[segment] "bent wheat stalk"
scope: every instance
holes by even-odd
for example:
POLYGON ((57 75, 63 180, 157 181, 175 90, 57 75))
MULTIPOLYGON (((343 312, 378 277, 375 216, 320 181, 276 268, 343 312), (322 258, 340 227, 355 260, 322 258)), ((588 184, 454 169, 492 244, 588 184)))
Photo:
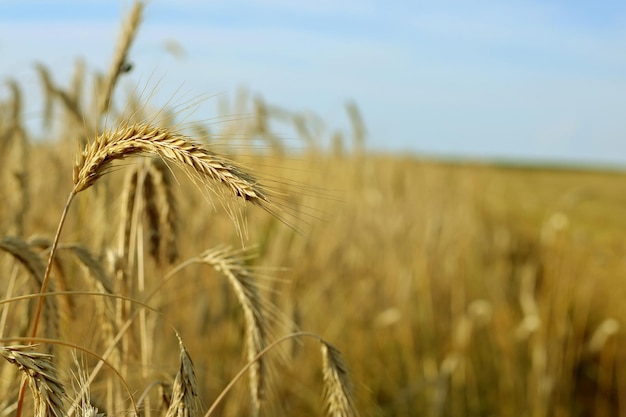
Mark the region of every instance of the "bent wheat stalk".
MULTIPOLYGON (((242 259, 245 254, 222 247, 206 251, 200 257, 201 261, 211 266, 226 277, 230 285, 233 289, 242 308, 246 325, 246 353, 248 361, 252 361, 256 356, 266 345, 266 336, 269 331, 264 311, 265 307, 253 275, 245 266, 242 259)), ((250 416, 258 416, 260 412, 261 401, 264 396, 265 362, 264 358, 258 358, 250 368, 249 374, 252 410, 250 416)))
POLYGON ((294 339, 311 338, 320 342, 322 347, 324 387, 328 417, 358 417, 359 415, 354 403, 352 392, 353 388, 347 368, 338 349, 331 345, 317 334, 309 332, 294 332, 286 335, 274 341, 266 346, 253 357, 231 380, 216 398, 203 417, 210 417, 227 394, 239 379, 259 360, 271 350, 275 348, 280 344, 294 339))

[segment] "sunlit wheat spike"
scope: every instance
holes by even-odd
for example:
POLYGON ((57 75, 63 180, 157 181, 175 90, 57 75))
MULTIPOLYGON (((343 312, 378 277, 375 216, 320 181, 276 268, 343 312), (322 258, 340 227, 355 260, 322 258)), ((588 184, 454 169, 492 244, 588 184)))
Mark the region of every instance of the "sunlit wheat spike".
POLYGON ((354 417, 358 416, 354 403, 352 391, 353 391, 352 385, 347 367, 341 356, 340 350, 325 341, 321 341, 321 348, 323 359, 323 376, 325 388, 325 397, 329 416, 336 417, 354 417))
POLYGON ((33 350, 34 346, 26 346, 19 345, 13 346, 0 347, 0 355, 20 370, 26 378, 33 396, 34 404, 34 417, 65 417, 64 407, 65 391, 57 375, 57 372, 51 362, 52 356, 47 354, 37 352, 33 350))
POLYGON ((110 67, 106 77, 103 82, 102 87, 102 94, 99 106, 101 113, 106 112, 109 108, 112 95, 115 85, 121 73, 125 72, 125 66, 128 65, 127 60, 127 56, 131 45, 134 39, 142 19, 144 7, 144 3, 140 1, 135 1, 123 25, 122 32, 110 67))
POLYGON ((114 130, 108 130, 99 136, 80 153, 75 163, 73 178, 76 192, 83 191, 91 186, 108 171, 113 161, 142 154, 159 156, 165 161, 178 165, 188 173, 192 179, 202 181, 212 192, 218 192, 210 186, 209 181, 218 182, 236 196, 260 206, 268 210, 268 199, 265 191, 253 176, 243 171, 226 159, 201 147, 189 138, 164 128, 143 124, 122 125, 114 130))
POLYGON ((268 332, 268 321, 265 316, 263 301, 260 296, 254 277, 241 261, 242 253, 222 247, 217 248, 207 251, 201 255, 202 261, 210 265, 217 271, 225 275, 234 291, 243 311, 246 325, 246 354, 248 361, 254 362, 249 371, 249 375, 252 405, 251 415, 259 415, 261 400, 264 396, 265 362, 264 358, 254 359, 266 345, 266 336, 268 332))
POLYGON ((199 405, 198 388, 193 363, 179 336, 180 356, 180 366, 174 382, 171 397, 169 400, 169 406, 167 410, 166 417, 195 417, 198 413, 199 405))

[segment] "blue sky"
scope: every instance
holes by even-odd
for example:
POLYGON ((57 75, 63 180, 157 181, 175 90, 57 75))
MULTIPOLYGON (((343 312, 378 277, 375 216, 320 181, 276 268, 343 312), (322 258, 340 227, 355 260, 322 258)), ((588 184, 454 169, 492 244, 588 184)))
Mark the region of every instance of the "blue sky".
MULTIPOLYGON (((626 1, 460 1, 312 1, 256 0, 243 1, 151 0, 130 57, 135 69, 123 82, 129 86, 159 83, 159 92, 153 99, 156 106, 175 95, 183 102, 199 95, 234 95, 241 85, 270 102, 292 110, 313 111, 323 118, 330 129, 349 126, 343 107, 348 99, 359 104, 368 128, 368 147, 378 150, 481 159, 501 158, 576 163, 626 165, 626 1), (182 58, 168 53, 164 45, 173 40, 185 50, 182 58)), ((37 106, 39 86, 32 62, 39 61, 50 67, 57 83, 68 85, 75 57, 83 57, 91 69, 105 70, 113 52, 124 12, 130 8, 131 1, 0 1, 0 78, 14 77, 22 82, 31 106, 37 106)), ((216 99, 208 99, 193 116, 200 119, 216 116, 216 99)))

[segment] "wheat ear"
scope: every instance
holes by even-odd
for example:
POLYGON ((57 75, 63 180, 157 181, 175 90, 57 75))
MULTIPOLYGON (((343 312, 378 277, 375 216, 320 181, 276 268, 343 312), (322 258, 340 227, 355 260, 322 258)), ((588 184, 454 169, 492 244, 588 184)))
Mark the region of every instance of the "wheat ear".
POLYGON ((323 376, 325 387, 325 396, 329 416, 336 417, 357 417, 357 413, 352 394, 353 390, 348 370, 339 350, 332 345, 320 339, 323 362, 323 376))
POLYGON ((182 342, 182 339, 178 335, 180 350, 180 366, 174 382, 171 396, 169 399, 169 406, 167 410, 166 417, 194 417, 198 415, 199 401, 198 392, 198 388, 193 364, 188 352, 182 342))
POLYGON ((34 351, 32 346, 26 346, 19 345, 15 346, 0 347, 0 355, 20 370, 26 378, 34 399, 34 417, 48 417, 50 416, 61 417, 65 416, 64 406, 63 401, 65 397, 65 390, 57 376, 57 372, 51 362, 52 356, 47 354, 34 351))
POLYGON ((122 33, 117 46, 111 66, 107 75, 102 84, 102 95, 99 107, 102 114, 108 111, 113 91, 120 74, 128 70, 127 55, 140 23, 143 15, 144 3, 140 1, 135 1, 123 25, 122 33))
MULTIPOLYGON (((203 261, 225 276, 233 289, 244 313, 246 341, 246 357, 251 362, 266 345, 266 336, 268 332, 268 323, 264 313, 265 309, 262 298, 260 296, 254 277, 242 262, 242 252, 233 251, 226 248, 221 247, 204 252, 200 257, 203 261)), ((252 404, 252 415, 258 415, 260 408, 260 402, 264 395, 264 388, 265 362, 264 358, 260 358, 249 368, 249 374, 252 404)))
POLYGON ((113 161, 142 154, 155 155, 180 167, 187 172, 192 179, 199 180, 217 193, 210 185, 209 180, 220 183, 238 197, 258 205, 271 212, 267 193, 254 176, 243 171, 225 158, 203 148, 188 137, 165 128, 140 123, 121 126, 113 130, 107 130, 84 148, 75 162, 73 178, 76 193, 88 188, 107 172, 113 161))

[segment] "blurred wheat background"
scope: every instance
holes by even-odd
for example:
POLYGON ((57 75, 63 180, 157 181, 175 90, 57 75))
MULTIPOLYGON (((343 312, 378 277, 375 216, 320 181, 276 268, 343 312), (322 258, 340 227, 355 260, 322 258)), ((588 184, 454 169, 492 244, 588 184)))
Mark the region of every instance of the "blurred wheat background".
MULTIPOLYGON (((140 122, 175 130, 235 162, 269 188, 276 204, 273 214, 247 202, 231 204, 241 193, 209 194, 167 161, 142 157, 117 161, 95 185, 74 199, 53 265, 50 291, 86 291, 92 295, 66 293, 46 298, 41 336, 79 346, 103 356, 110 345, 115 348, 110 361, 130 387, 126 392, 116 373, 105 368, 86 384, 83 377, 96 367, 99 359, 66 346, 42 343, 38 350, 54 354, 51 363, 66 391, 79 393, 88 384, 90 396, 81 398, 108 415, 132 413, 131 396, 142 415, 204 415, 225 386, 250 359, 248 312, 261 320, 265 345, 298 329, 315 333, 324 340, 322 352, 307 339, 290 339, 269 352, 258 372, 267 380, 260 384, 251 372, 216 406, 216 415, 288 415, 439 416, 626 416, 626 349, 622 324, 626 319, 624 274, 626 181, 622 172, 505 164, 458 162, 368 152, 366 123, 355 102, 345 106, 351 129, 331 130, 316 115, 284 109, 242 89, 236 97, 222 97, 222 115, 213 121, 191 120, 185 104, 153 109, 141 85, 122 102, 113 93, 118 78, 128 71, 127 54, 143 10, 138 3, 127 15, 109 74, 89 74, 79 61, 72 80, 55 80, 54 69, 41 65, 33 69, 40 79, 44 139, 30 135, 21 101, 26 87, 8 79, 0 101, 0 270, 4 303, 0 307, 2 342, 6 347, 29 336, 36 300, 18 300, 19 296, 38 293, 51 243, 72 183, 73 165, 82 148, 105 130, 140 122), (344 365, 327 345, 339 350, 351 377, 338 389, 354 387, 354 406, 340 407, 323 381, 329 372, 344 365), (189 367, 185 354, 193 359, 199 410, 173 407, 179 374, 189 367), (254 287, 243 287, 243 299, 222 276, 229 267, 254 277, 254 287), (289 126, 298 137, 297 151, 274 132, 276 126, 289 126), (111 342, 128 318, 132 322, 119 341, 111 342), (203 258, 172 276, 179 264, 203 258), (93 293, 114 294, 128 298, 108 299, 93 293), (151 311, 129 300, 146 301, 151 311)), ((0 381, 0 415, 15 414, 19 397, 21 352, 4 349, 0 381)), ((24 414, 55 415, 54 407, 33 410, 27 393, 24 414)), ((43 382, 55 385, 45 368, 43 382)))

